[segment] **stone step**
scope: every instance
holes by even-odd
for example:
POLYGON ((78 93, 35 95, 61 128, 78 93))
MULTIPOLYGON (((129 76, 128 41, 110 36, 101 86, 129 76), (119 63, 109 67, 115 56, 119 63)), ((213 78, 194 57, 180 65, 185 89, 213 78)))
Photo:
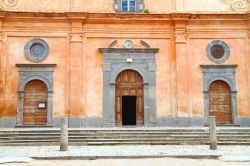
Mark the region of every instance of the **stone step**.
MULTIPOLYGON (((135 134, 93 134, 89 135, 81 134, 69 134, 69 137, 93 137, 91 138, 100 137, 208 137, 208 134, 182 134, 178 133, 174 134, 143 134, 137 133, 135 134)), ((60 134, 34 134, 30 135, 24 134, 16 134, 14 135, 0 135, 0 139, 11 138, 29 138, 38 137, 36 138, 42 137, 40 138, 47 137, 60 137, 60 134)), ((250 138, 250 133, 249 135, 243 134, 245 135, 232 135, 218 134, 219 139, 220 138, 224 137, 237 138, 250 138)))
MULTIPOLYGON (((204 133, 192 133, 194 134, 186 133, 151 133, 153 134, 147 133, 115 133, 116 134, 109 133, 105 133, 99 134, 101 133, 89 134, 73 134, 69 133, 69 136, 153 136, 151 135, 158 136, 191 136, 208 136, 208 134, 204 133)), ((0 134, 0 138, 8 136, 8 137, 23 136, 27 137, 34 136, 58 136, 61 134, 47 134, 41 133, 25 134, 21 133, 19 134, 0 134)), ((244 136, 243 134, 242 136, 244 136)))
MULTIPOLYGON (((154 137, 161 136, 174 136, 178 137, 185 136, 208 136, 208 133, 191 133, 193 134, 187 133, 112 133, 104 133, 82 134, 84 133, 78 134, 77 133, 73 134, 69 133, 69 136, 81 136, 86 137, 84 136, 93 137, 99 136, 104 137, 110 136, 109 137, 113 136, 114 137, 119 137, 142 136, 146 136, 144 137, 151 136, 156 136, 154 137)), ((21 136, 25 137, 40 136, 45 137, 56 136, 60 136, 60 133, 50 133, 52 134, 46 133, 33 133, 31 134, 23 133, 15 134, 0 134, 0 139, 4 137, 14 137, 21 136)), ((217 136, 220 137, 250 137, 250 133, 234 134, 222 133, 218 133, 217 136)))
MULTIPOLYGON (((209 144, 208 141, 190 141, 192 142, 186 141, 151 141, 153 140, 147 141, 132 141, 132 140, 124 142, 111 140, 109 141, 95 141, 87 142, 89 141, 83 142, 84 141, 78 142, 70 142, 69 145, 111 145, 131 145, 135 144, 139 145, 142 144, 161 145, 206 145, 204 144, 208 145, 209 144)), ((38 142, 21 142, 1 143, 0 141, 0 146, 50 146, 59 145, 59 142, 54 142, 40 141, 38 142)), ((241 142, 235 141, 225 142, 221 141, 217 143, 219 144, 217 145, 250 145, 250 141, 246 142, 241 142)))
MULTIPOLYGON (((197 144, 208 144, 208 138, 209 134, 207 129, 175 129, 157 129, 159 128, 147 129, 143 128, 137 129, 136 128, 128 129, 113 128, 111 129, 69 129, 69 141, 70 145, 74 144, 95 145, 137 144, 155 144, 159 145, 164 144, 185 144, 190 145, 197 144)), ((23 129, 0 129, 0 146, 18 145, 22 146, 29 145, 58 145, 60 138, 60 130, 52 128, 50 129, 39 128, 35 129, 30 129, 27 128, 23 129)), ((218 139, 218 144, 229 145, 250 145, 250 129, 230 129, 220 129, 217 131, 218 139)))
MULTIPOLYGON (((69 133, 73 134, 78 133, 88 134, 105 133, 151 133, 185 133, 208 133, 208 131, 178 131, 180 130, 170 131, 166 130, 160 131, 106 131, 108 130, 102 131, 73 131, 69 130, 69 133)), ((47 134, 52 133, 54 134, 55 133, 59 134, 60 133, 59 129, 58 131, 46 131, 42 130, 40 131, 0 131, 0 134, 17 134, 22 133, 27 134, 32 133, 43 133, 47 134)), ((227 134, 250 134, 250 131, 217 131, 218 134, 222 134, 220 133, 227 134)))
MULTIPOLYGON (((84 140, 80 139, 81 140, 69 140, 69 144, 74 143, 80 143, 95 142, 99 142, 104 143, 113 141, 121 143, 127 143, 132 141, 135 142, 139 143, 146 142, 156 143, 157 142, 165 142, 174 143, 178 142, 188 143, 192 144, 192 142, 200 142, 200 144, 207 144, 209 140, 205 139, 201 139, 191 140, 185 139, 187 140, 169 139, 131 139, 105 139, 91 140, 93 139, 88 140, 84 140)), ((11 141, 3 142, 5 141, 0 141, 0 144, 5 144, 20 143, 24 143, 28 144, 35 143, 48 143, 46 144, 55 143, 59 143, 59 141, 53 140, 19 140, 21 141, 15 140, 17 141, 11 141)), ((250 142, 249 140, 244 140, 240 141, 236 140, 221 140, 217 142, 219 143, 217 144, 227 143, 231 144, 237 142, 237 144, 245 144, 250 142)))
MULTIPOLYGON (((69 138, 88 138, 111 137, 111 138, 116 137, 128 138, 133 137, 137 138, 138 137, 167 137, 184 138, 189 138, 204 137, 208 137, 208 135, 179 135, 175 134, 177 135, 69 135, 69 138)), ((28 137, 24 135, 17 135, 13 136, 6 136, 0 137, 0 139, 13 138, 31 138, 58 138, 61 136, 59 135, 32 135, 28 137)), ((236 137, 240 137, 242 136, 238 136, 236 137)))
MULTIPOLYGON (((162 133, 166 132, 170 133, 181 132, 185 132, 189 133, 196 132, 194 133, 200 132, 198 133, 209 132, 206 130, 202 131, 192 130, 130 130, 132 131, 128 130, 69 130, 69 133, 82 133, 80 132, 89 133, 114 133, 112 132, 117 133, 115 132, 120 133, 124 132, 139 133, 137 132, 144 133, 148 133, 157 132, 162 133)), ((59 130, 35 130, 37 131, 31 130, 26 130, 24 131, 20 130, 17 130, 13 131, 0 131, 0 133, 32 133, 39 133, 43 132, 52 133, 58 133, 61 131, 59 130)))
MULTIPOLYGON (((121 144, 120 142, 104 142, 106 143, 100 142, 95 142, 85 143, 79 142, 81 143, 70 143, 70 146, 84 146, 88 145, 93 146, 98 145, 102 146, 101 145, 105 146, 110 145, 112 146, 117 145, 209 145, 209 143, 193 142, 189 143, 177 142, 140 142, 125 142, 121 144)), ((1 144, 0 142, 0 146, 58 146, 59 148, 59 142, 57 143, 49 143, 43 142, 41 143, 27 143, 29 144, 21 143, 7 143, 1 144)), ((250 142, 241 142, 243 143, 235 142, 221 142, 217 144, 220 145, 240 145, 249 146, 250 144, 250 142)))

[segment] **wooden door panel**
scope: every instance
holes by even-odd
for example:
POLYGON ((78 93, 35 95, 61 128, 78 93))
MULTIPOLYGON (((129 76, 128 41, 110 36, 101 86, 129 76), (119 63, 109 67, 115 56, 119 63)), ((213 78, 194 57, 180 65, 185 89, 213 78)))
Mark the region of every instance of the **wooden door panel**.
POLYGON ((47 122, 47 108, 45 109, 38 109, 38 103, 44 102, 47 103, 47 94, 48 94, 46 85, 43 82, 39 80, 35 80, 31 81, 25 86, 24 103, 23 123, 25 125, 39 125, 46 124, 47 122))
POLYGON ((144 116, 143 101, 143 97, 142 96, 138 96, 137 99, 137 125, 143 125, 144 120, 144 116))
POLYGON ((120 126, 121 124, 122 126, 122 109, 121 111, 122 107, 122 101, 121 96, 117 96, 116 99, 116 125, 120 126))
POLYGON ((144 112, 143 93, 143 82, 142 78, 138 72, 131 70, 125 70, 119 74, 116 80, 116 125, 122 125, 122 96, 135 96, 137 97, 136 102, 136 124, 139 125, 143 125, 144 123, 144 112))
POLYGON ((209 99, 210 115, 215 116, 216 118, 216 123, 220 125, 227 124, 232 124, 233 122, 232 120, 231 103, 230 89, 228 85, 223 81, 216 81, 212 83, 209 89, 209 99))

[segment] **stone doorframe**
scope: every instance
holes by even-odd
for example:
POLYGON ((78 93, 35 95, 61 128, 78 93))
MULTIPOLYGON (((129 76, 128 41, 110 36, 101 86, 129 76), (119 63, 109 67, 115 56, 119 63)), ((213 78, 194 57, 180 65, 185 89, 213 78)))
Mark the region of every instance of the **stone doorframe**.
POLYGON ((205 125, 209 124, 208 123, 208 119, 210 111, 209 108, 209 88, 212 83, 217 80, 221 80, 227 83, 230 88, 231 102, 231 109, 232 113, 233 125, 239 125, 239 122, 237 110, 237 92, 236 88, 235 71, 237 65, 201 65, 203 74, 203 85, 204 103, 204 107, 205 111, 204 115, 205 121, 205 125))
POLYGON ((39 80, 45 83, 47 87, 48 91, 48 100, 47 109, 48 107, 47 114, 47 126, 52 126, 52 112, 53 92, 53 75, 55 64, 16 64, 19 70, 18 73, 19 73, 19 77, 18 96, 17 114, 16 121, 16 126, 22 126, 23 118, 24 101, 24 97, 25 87, 27 83, 33 80, 39 80))
POLYGON ((115 86, 117 77, 122 71, 127 70, 133 70, 137 72, 141 75, 143 79, 144 89, 144 126, 156 126, 156 119, 155 115, 156 107, 156 63, 155 54, 160 50, 156 48, 129 48, 131 49, 125 48, 99 48, 103 55, 103 126, 111 126, 109 127, 115 126, 115 86))

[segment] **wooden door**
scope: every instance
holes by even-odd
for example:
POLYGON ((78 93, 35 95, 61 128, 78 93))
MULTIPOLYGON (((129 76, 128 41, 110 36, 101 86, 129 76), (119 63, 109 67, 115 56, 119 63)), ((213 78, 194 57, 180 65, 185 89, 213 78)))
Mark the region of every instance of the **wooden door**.
POLYGON ((122 96, 136 96, 136 125, 143 125, 144 123, 144 107, 143 80, 140 74, 137 72, 133 70, 125 70, 119 74, 116 80, 116 107, 115 105, 116 111, 116 124, 117 126, 121 126, 122 124, 122 96))
POLYGON ((42 81, 38 80, 32 80, 34 81, 30 81, 25 87, 24 99, 23 124, 26 125, 45 125, 47 122, 47 96, 48 92, 47 87, 42 81), (40 104, 40 106, 46 106, 42 108, 41 108, 37 105, 40 104))
POLYGON ((216 118, 216 123, 219 125, 224 125, 231 124, 233 123, 232 119, 231 104, 231 100, 230 89, 228 85, 228 84, 223 81, 218 80, 218 81, 213 82, 210 86, 209 91, 209 99, 210 115, 215 116, 216 118))

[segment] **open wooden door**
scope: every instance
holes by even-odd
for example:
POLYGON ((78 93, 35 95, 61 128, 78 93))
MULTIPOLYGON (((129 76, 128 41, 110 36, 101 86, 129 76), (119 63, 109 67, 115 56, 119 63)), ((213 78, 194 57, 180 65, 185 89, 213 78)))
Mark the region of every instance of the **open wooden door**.
POLYGON ((143 125, 144 123, 144 109, 143 80, 140 74, 137 72, 133 70, 126 70, 121 72, 118 76, 116 80, 116 107, 115 105, 116 111, 116 124, 117 126, 128 125, 143 125), (129 109, 134 109, 136 118, 134 123, 132 122, 127 123, 125 120, 127 118, 123 118, 124 115, 128 113, 131 118, 134 116, 132 111, 129 109), (136 100, 135 108, 133 108, 133 100, 136 100), (123 102, 127 102, 125 106, 123 102), (131 101, 131 103, 128 102, 131 101))

